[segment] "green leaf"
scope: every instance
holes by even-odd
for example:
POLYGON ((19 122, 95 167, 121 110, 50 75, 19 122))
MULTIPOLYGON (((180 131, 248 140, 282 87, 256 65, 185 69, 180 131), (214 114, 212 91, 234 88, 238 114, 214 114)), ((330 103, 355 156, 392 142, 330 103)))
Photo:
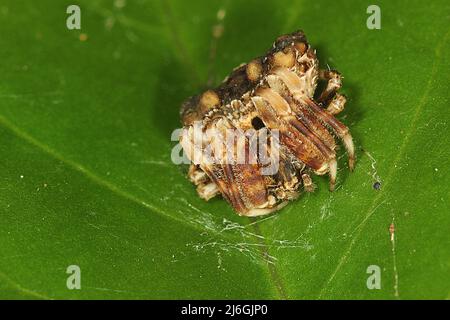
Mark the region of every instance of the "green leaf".
POLYGON ((381 12, 381 30, 369 30, 366 26, 368 2, 360 1, 149 1, 77 1, 81 8, 81 30, 66 29, 68 1, 3 1, 0 5, 0 140, 0 298, 84 299, 89 298, 290 298, 345 298, 376 299, 449 298, 450 253, 448 88, 450 63, 449 26, 450 9, 447 1, 378 1, 381 12), (305 194, 277 214, 255 220, 237 216, 222 198, 204 202, 186 178, 186 167, 172 164, 170 133, 179 126, 178 106, 187 97, 205 89, 208 79, 215 85, 237 65, 264 53, 278 35, 302 28, 318 52, 322 67, 337 68, 345 77, 343 91, 350 98, 340 119, 349 126, 357 145, 357 164, 354 173, 349 173, 342 156, 336 192, 327 191, 327 177, 313 177, 318 187, 314 194, 305 194), (81 270, 81 290, 69 290, 66 285, 68 265, 78 265, 81 270), (381 268, 381 289, 367 289, 367 268, 373 264, 381 268), (218 10, 224 10, 223 35, 217 39, 211 37, 218 10), (392 223, 396 226, 393 240, 388 229, 392 223), (380 190, 372 188, 376 181, 382 182, 380 190))

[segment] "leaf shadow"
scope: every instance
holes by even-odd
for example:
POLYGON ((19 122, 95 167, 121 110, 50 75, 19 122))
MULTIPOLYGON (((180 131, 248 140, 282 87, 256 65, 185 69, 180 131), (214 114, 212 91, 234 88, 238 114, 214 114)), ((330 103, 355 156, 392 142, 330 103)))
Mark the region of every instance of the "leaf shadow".
MULTIPOLYGON (((239 6, 231 6, 227 12, 224 24, 224 34, 217 42, 217 54, 209 61, 210 47, 204 48, 205 56, 203 61, 193 61, 194 66, 199 63, 209 63, 214 73, 212 77, 215 85, 238 64, 246 60, 250 60, 256 56, 264 54, 277 36, 282 24, 273 14, 277 7, 276 1, 267 1, 263 6, 256 0, 242 2, 239 6)), ((161 62, 158 75, 159 81, 159 88, 155 93, 155 98, 152 106, 152 121, 158 133, 168 137, 175 128, 181 127, 179 112, 182 102, 191 95, 197 94, 208 88, 206 79, 202 84, 193 76, 192 66, 181 62, 174 52, 168 52, 165 59, 161 62)), ((211 34, 214 26, 209 24, 206 28, 211 28, 211 34)), ((214 40, 211 35, 210 45, 214 40)))
POLYGON ((181 104, 186 98, 195 93, 195 84, 192 84, 192 80, 189 76, 189 73, 185 66, 182 65, 175 56, 169 55, 164 63, 161 64, 158 75, 159 82, 158 89, 155 93, 154 103, 151 107, 152 111, 152 121, 154 126, 158 133, 170 139, 171 133, 177 128, 181 128, 181 124, 179 112, 181 104))
POLYGON ((232 69, 242 63, 250 61, 256 57, 264 55, 271 46, 275 39, 280 35, 284 22, 280 14, 273 14, 280 12, 279 3, 275 0, 262 2, 253 0, 239 2, 239 6, 230 6, 227 10, 222 37, 219 40, 217 46, 217 55, 212 63, 214 72, 213 77, 215 83, 221 80, 232 71, 232 69))

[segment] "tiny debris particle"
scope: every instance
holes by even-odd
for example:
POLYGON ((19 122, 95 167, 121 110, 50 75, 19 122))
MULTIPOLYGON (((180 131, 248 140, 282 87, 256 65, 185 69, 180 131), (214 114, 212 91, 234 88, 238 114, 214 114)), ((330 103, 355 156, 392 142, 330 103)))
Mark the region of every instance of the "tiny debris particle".
POLYGON ((226 11, 224 9, 220 9, 217 13, 217 20, 221 21, 222 20, 224 19, 226 15, 226 11))
POLYGON ((377 181, 373 184, 373 188, 376 190, 380 190, 381 188, 381 182, 377 181))
POLYGON ((390 236, 391 241, 394 241, 395 228, 394 223, 391 223, 389 228, 390 236))
POLYGON ((126 0, 115 0, 114 3, 114 5, 115 7, 120 9, 125 7, 126 5, 126 0))
POLYGON ((222 36, 224 29, 223 25, 219 24, 220 25, 215 25, 213 28, 213 37, 216 38, 220 38, 222 36))
POLYGON ((109 31, 110 30, 112 29, 115 23, 115 19, 112 17, 108 17, 105 19, 104 26, 105 24, 105 29, 109 31))
POLYGON ((84 33, 81 33, 79 36, 79 40, 83 42, 84 42, 88 39, 88 35, 84 33))

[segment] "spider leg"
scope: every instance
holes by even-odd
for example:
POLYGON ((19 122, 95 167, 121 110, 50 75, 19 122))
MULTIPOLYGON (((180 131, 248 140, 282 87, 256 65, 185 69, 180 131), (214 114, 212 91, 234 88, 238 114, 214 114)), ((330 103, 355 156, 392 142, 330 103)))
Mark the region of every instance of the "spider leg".
POLYGON ((303 105, 303 104, 292 98, 291 93, 285 84, 280 78, 279 76, 274 75, 270 75, 267 77, 267 81, 270 87, 282 96, 289 104, 292 110, 297 116, 297 118, 305 124, 315 135, 319 137, 322 142, 331 150, 335 150, 336 145, 335 140, 333 136, 328 130, 317 118, 310 109, 303 105))
POLYGON ((307 126, 318 138, 325 145, 327 150, 326 154, 328 158, 329 164, 329 170, 330 182, 329 187, 330 191, 333 191, 335 186, 337 175, 337 163, 335 149, 336 145, 334 139, 327 129, 321 123, 314 115, 309 112, 305 110, 307 108, 301 108, 298 103, 294 102, 290 104, 295 108, 299 120, 307 126))
POLYGON ((189 169, 188 176, 191 181, 197 186, 197 191, 200 197, 207 201, 219 194, 220 194, 220 190, 218 189, 217 184, 213 182, 203 170, 197 165, 191 164, 189 169))
POLYGON ((308 98, 305 98, 305 103, 314 111, 318 118, 331 128, 331 129, 343 142, 344 146, 346 149, 349 157, 348 162, 351 172, 354 168, 355 156, 354 145, 352 137, 347 126, 346 126, 338 120, 330 113, 328 111, 321 108, 312 100, 308 98))
POLYGON ((346 97, 336 91, 342 87, 342 76, 337 71, 333 70, 320 70, 319 75, 320 80, 327 80, 327 86, 322 92, 317 101, 320 104, 327 107, 328 112, 333 115, 340 113, 344 108, 346 101, 346 97))
POLYGON ((200 197, 207 201, 221 193, 220 192, 219 188, 218 190, 217 184, 211 181, 207 182, 209 183, 202 183, 197 186, 197 193, 198 193, 200 197))
POLYGON ((349 156, 349 166, 350 170, 353 170, 355 157, 353 141, 348 128, 327 111, 323 109, 307 95, 306 95, 302 85, 302 81, 297 73, 295 73, 286 68, 277 68, 275 72, 285 84, 293 98, 311 109, 312 113, 327 126, 340 138, 341 138, 349 156))
MULTIPOLYGON (((201 198, 208 200, 217 194, 216 188, 218 192, 222 188, 226 187, 226 181, 224 181, 222 171, 221 173, 221 168, 214 164, 210 156, 203 147, 202 136, 198 137, 198 133, 196 139, 200 138, 200 141, 196 141, 194 137, 196 129, 192 126, 189 126, 184 129, 180 138, 180 142, 187 156, 193 163, 190 167, 188 174, 190 179, 197 187, 197 192, 201 198), (215 188, 212 184, 216 186, 215 188)), ((222 192, 223 197, 229 201, 229 195, 222 192)))
POLYGON ((339 72, 338 72, 334 70, 320 70, 319 73, 319 79, 327 81, 327 85, 317 100, 317 102, 321 104, 325 104, 333 97, 337 90, 341 88, 342 84, 342 77, 339 72))
POLYGON ((307 192, 313 192, 315 188, 315 185, 313 183, 311 178, 309 174, 305 173, 303 175, 302 173, 302 178, 304 189, 307 192))
POLYGON ((207 182, 208 178, 209 179, 205 172, 203 170, 202 171, 198 165, 191 164, 189 168, 188 175, 188 176, 192 183, 196 184, 194 185, 198 185, 201 183, 207 182))
POLYGON ((291 98, 287 90, 274 75, 268 81, 271 88, 260 89, 257 93, 272 105, 276 109, 279 116, 280 116, 296 129, 316 146, 328 163, 328 170, 330 178, 330 190, 333 191, 336 182, 337 170, 337 162, 334 150, 335 146, 334 139, 323 125, 312 115, 305 116, 304 112, 299 107, 295 100, 291 98))
POLYGON ((325 157, 313 142, 295 128, 293 124, 295 119, 292 115, 290 116, 279 109, 283 107, 277 103, 279 102, 274 103, 269 97, 269 101, 260 96, 251 97, 260 117, 266 126, 271 130, 279 130, 279 141, 284 145, 303 163, 312 169, 317 175, 322 175, 328 172, 329 167, 325 157))
POLYGON ((346 98, 345 96, 338 93, 335 94, 335 95, 328 105, 326 109, 330 114, 334 115, 339 113, 344 110, 344 107, 346 102, 346 98))

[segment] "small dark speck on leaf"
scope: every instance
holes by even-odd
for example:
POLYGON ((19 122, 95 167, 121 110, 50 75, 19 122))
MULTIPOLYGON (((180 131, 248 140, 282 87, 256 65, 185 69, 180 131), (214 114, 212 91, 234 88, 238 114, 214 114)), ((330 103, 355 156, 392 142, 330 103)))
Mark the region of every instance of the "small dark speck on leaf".
POLYGON ((381 188, 381 182, 377 181, 373 184, 373 188, 376 190, 380 190, 381 188))

